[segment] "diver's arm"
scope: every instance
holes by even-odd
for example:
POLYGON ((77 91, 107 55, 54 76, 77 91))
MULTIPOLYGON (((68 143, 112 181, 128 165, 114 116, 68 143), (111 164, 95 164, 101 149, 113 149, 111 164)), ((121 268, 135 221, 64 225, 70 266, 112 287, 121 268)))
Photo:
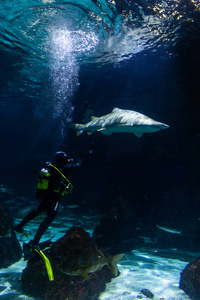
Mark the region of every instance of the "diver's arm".
POLYGON ((91 156, 92 155, 88 155, 85 159, 81 160, 80 161, 76 163, 72 163, 71 166, 71 168, 78 168, 86 165, 88 162, 91 156))
POLYGON ((91 157, 93 156, 93 151, 94 153, 93 147, 93 143, 91 147, 92 148, 88 151, 88 155, 85 159, 78 161, 80 162, 75 163, 71 162, 73 163, 69 163, 62 167, 64 168, 68 168, 66 169, 73 168, 78 168, 86 165, 91 157))

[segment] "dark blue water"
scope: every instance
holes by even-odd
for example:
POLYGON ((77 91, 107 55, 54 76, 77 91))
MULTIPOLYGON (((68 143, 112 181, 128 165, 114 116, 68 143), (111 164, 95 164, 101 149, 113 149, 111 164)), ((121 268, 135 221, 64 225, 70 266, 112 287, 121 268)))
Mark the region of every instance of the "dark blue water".
MULTIPOLYGON (((83 211, 89 207, 98 209, 106 213, 115 198, 123 197, 134 213, 132 218, 134 223, 155 224, 161 222, 185 230, 187 238, 191 238, 191 248, 197 249, 199 244, 199 216, 200 212, 199 197, 199 101, 200 87, 199 83, 200 57, 200 9, 198 1, 84 1, 24 1, 3 1, 0 5, 0 124, 1 132, 0 163, 1 172, 0 182, 4 187, 12 189, 15 194, 22 198, 34 200, 37 177, 32 170, 38 170, 44 161, 51 160, 56 151, 63 150, 73 156, 75 160, 85 157, 93 141, 95 146, 95 155, 86 167, 72 174, 74 190, 67 201, 81 205, 83 211), (90 120, 91 115, 99 116, 109 113, 114 107, 135 110, 170 125, 169 129, 138 138, 131 134, 114 134, 107 136, 96 133, 90 136, 84 134, 79 137, 67 126, 71 122, 85 123, 90 120)), ((10 197, 2 198, 2 202, 10 197)))

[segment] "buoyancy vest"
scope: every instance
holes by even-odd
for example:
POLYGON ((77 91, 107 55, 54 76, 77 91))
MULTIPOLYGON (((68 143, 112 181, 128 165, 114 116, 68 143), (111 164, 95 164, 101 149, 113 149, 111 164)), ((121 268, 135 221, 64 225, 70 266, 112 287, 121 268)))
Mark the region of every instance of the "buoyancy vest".
POLYGON ((73 185, 72 184, 67 178, 58 168, 51 164, 48 165, 52 167, 60 174, 61 178, 60 182, 60 186, 57 190, 53 190, 56 192, 60 192, 61 189, 61 192, 62 196, 71 192, 73 188, 73 185))

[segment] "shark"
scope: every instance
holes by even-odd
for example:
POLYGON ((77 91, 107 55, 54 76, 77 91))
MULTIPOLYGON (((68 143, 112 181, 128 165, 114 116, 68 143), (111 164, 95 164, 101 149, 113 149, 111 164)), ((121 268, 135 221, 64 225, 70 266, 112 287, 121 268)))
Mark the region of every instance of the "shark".
POLYGON ((141 137, 145 133, 151 133, 156 132, 160 130, 169 128, 169 125, 156 121, 141 113, 131 110, 122 109, 115 107, 110 113, 99 117, 92 116, 91 121, 85 124, 72 123, 68 126, 75 130, 78 136, 84 132, 85 132, 89 135, 97 131, 105 135, 110 135, 113 133, 134 133, 137 137, 141 137))
POLYGON ((173 228, 162 226, 157 225, 155 226, 161 230, 174 234, 180 234, 181 236, 182 232, 183 231, 177 230, 173 228))

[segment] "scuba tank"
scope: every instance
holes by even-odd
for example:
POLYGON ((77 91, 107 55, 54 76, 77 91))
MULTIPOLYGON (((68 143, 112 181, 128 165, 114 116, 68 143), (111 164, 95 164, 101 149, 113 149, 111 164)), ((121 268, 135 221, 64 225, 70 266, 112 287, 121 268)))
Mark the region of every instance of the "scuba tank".
POLYGON ((44 167, 43 167, 40 172, 39 175, 37 187, 37 189, 42 190, 47 190, 49 189, 49 185, 50 181, 51 173, 48 167, 48 166, 44 167))

